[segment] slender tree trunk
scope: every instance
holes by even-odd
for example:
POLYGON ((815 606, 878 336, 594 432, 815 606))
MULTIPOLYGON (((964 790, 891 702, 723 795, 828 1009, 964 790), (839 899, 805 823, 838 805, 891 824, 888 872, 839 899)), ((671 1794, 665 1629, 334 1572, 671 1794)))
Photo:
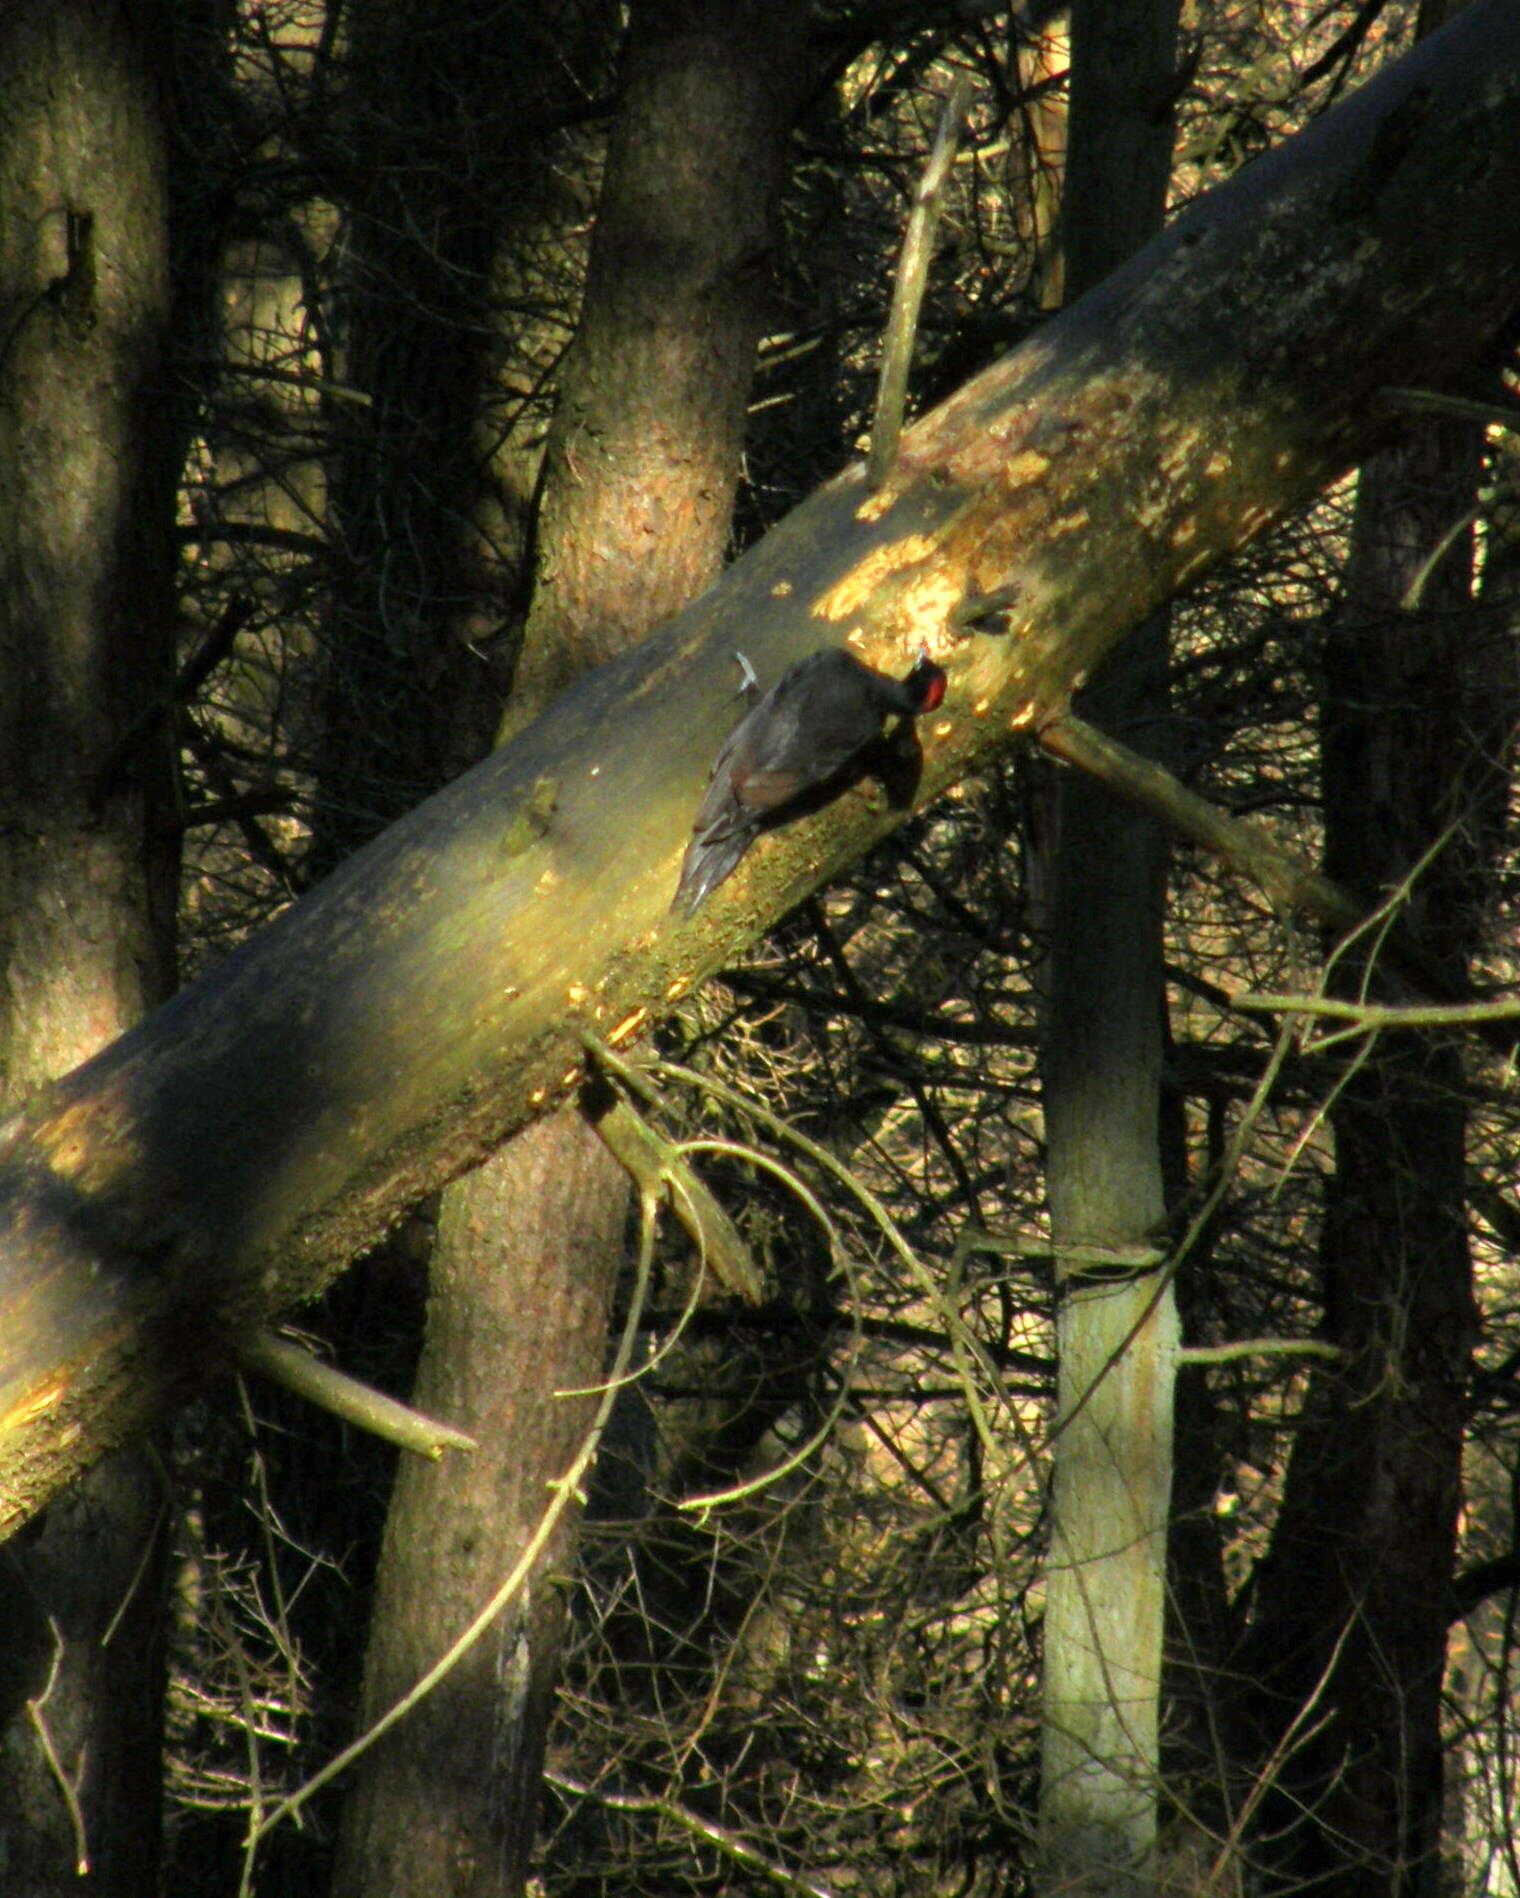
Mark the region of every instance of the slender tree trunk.
MULTIPOLYGON (((1243 1668, 1264 1748, 1309 1708, 1307 1738, 1285 1758, 1277 1798, 1268 1805, 1263 1855, 1291 1889, 1306 1883, 1331 1898, 1433 1898, 1440 1885, 1443 1754, 1441 1699, 1461 1485, 1469 1363, 1477 1325, 1467 1233, 1466 1126, 1462 1049, 1454 1038, 1414 1034, 1383 1038, 1354 1059, 1330 1106, 1336 1166, 1327 1183, 1321 1249, 1327 1335, 1345 1352, 1343 1365, 1313 1374, 1243 1668)), ((1328 635, 1322 741, 1327 871, 1370 900, 1400 890, 1434 964, 1459 983, 1474 952, 1506 804, 1514 672, 1508 624, 1473 611, 1473 535, 1464 524, 1480 482, 1481 435, 1467 423, 1428 421, 1364 467, 1360 476, 1346 606, 1328 635)), ((1342 952, 1329 973, 1331 991, 1349 996, 1382 990, 1375 931, 1342 952)), ((1418 23, 1423 35, 1458 9, 1446 0, 1427 0, 1418 23)))
MULTIPOLYGON (((1336 1166, 1327 1184, 1321 1253, 1328 1337, 1345 1351, 1344 1366, 1315 1373, 1297 1435, 1279 1523, 1258 1585, 1256 1623, 1244 1663, 1265 1748, 1307 1708, 1308 1737, 1286 1762, 1262 1851, 1290 1886, 1305 1882, 1335 1898, 1406 1898, 1436 1890, 1442 1781, 1441 1695, 1461 1474, 1469 1355, 1476 1333, 1466 1221, 1466 1119, 1461 1050, 1455 1039, 1413 1033, 1382 1039, 1353 1062, 1330 1107, 1336 1166)), ((1471 607, 1471 532, 1460 533, 1413 597, 1427 564, 1471 506, 1478 479, 1478 443, 1467 426, 1441 422, 1413 429, 1408 444, 1371 462, 1361 474, 1348 604, 1329 634, 1323 742, 1327 869, 1372 899, 1410 880, 1407 900, 1425 943, 1456 980, 1475 946, 1487 858, 1504 796, 1486 698, 1495 691, 1501 657, 1471 607)), ((1331 974, 1335 992, 1380 994, 1375 935, 1341 954, 1331 974)))
MULTIPOLYGON (((148 7, 135 17, 105 0, 20 0, 0 13, 0 385, 0 539, 0 1105, 7 1107, 121 1033, 167 992, 172 964, 174 851, 164 844, 170 753, 161 727, 123 746, 139 715, 164 697, 172 652, 171 483, 173 444, 161 362, 170 324, 168 157, 157 40, 167 25, 148 7)), ((162 1588, 167 1488, 149 1446, 109 1457, 0 1556, 0 1626, 6 1630, 0 1717, 0 1874, 5 1891, 36 1898, 87 1890, 114 1898, 143 1898, 157 1890, 163 1677, 162 1588)))
MULTIPOLYGON (((1056 1893, 1141 1893, 1153 1886, 1159 1761, 1159 1703, 1177 1322, 1170 1286, 1155 1270, 1165 1217, 1160 1145, 1165 837, 1156 821, 1119 805, 1098 786, 1073 775, 1057 789, 1044 1083, 1048 1191, 1058 1272, 1058 1391, 1044 1633, 1039 1851, 1041 1889, 1056 1893)), ((1172 75, 1177 1, 1079 0, 1073 11, 1071 115, 1067 184, 1061 212, 1066 294, 1077 298, 1151 236, 1162 218, 1170 166, 1171 120, 1145 111, 1146 96, 1172 75)), ((1156 750, 1167 710, 1167 624, 1159 615, 1133 633, 1087 694, 1086 713, 1139 749, 1156 750)))
POLYGON ((1026 3, 1012 8, 1010 27, 1015 72, 1026 98, 1013 124, 1008 165, 1010 192, 1019 237, 1030 259, 1030 297, 1040 309, 1058 309, 1065 297, 1067 262, 1059 231, 1062 198, 1067 186, 1066 163, 1071 111, 1076 109, 1074 91, 1064 93, 1058 83, 1061 73, 1071 73, 1071 23, 1069 10, 1026 3))
MULTIPOLYGON (((771 217, 796 87, 803 8, 733 0, 704 5, 652 0, 634 11, 621 107, 608 159, 580 329, 564 374, 539 518, 539 576, 503 737, 527 723, 576 673, 617 653, 715 578, 725 549, 755 343, 760 333, 771 217)), ((565 1110, 532 1128, 445 1199, 417 1401, 440 1409, 481 1441, 468 1476, 409 1464, 400 1474, 388 1527, 366 1676, 365 1715, 372 1718, 406 1688, 517 1559, 584 1435, 606 1352, 608 1312, 623 1250, 628 1184, 577 1111, 565 1110)), ((338 1891, 351 1894, 520 1893, 531 1855, 562 1616, 559 1574, 573 1560, 574 1522, 568 1516, 536 1562, 524 1589, 427 1704, 368 1757, 345 1820, 338 1891)))
POLYGON ((347 78, 358 180, 344 245, 336 324, 343 377, 370 399, 362 411, 346 416, 331 491, 335 560, 319 721, 320 786, 312 856, 319 875, 478 758, 489 744, 501 690, 477 642, 493 594, 501 621, 509 618, 526 540, 526 484, 502 475, 489 438, 507 428, 489 409, 496 365, 497 257, 545 223, 547 125, 573 102, 567 69, 576 63, 555 36, 571 37, 569 0, 542 5, 516 0, 486 11, 464 0, 358 0, 348 24, 347 78), (492 547, 483 547, 478 525, 490 508, 492 547))

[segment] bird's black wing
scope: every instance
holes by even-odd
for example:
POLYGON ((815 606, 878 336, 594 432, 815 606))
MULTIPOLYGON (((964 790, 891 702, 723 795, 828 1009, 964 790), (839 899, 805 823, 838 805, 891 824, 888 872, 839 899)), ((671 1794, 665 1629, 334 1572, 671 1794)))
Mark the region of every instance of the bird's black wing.
POLYGON ((757 817, 745 811, 733 793, 732 765, 746 731, 762 707, 753 708, 730 734, 714 761, 703 802, 698 810, 683 861, 673 906, 690 914, 733 872, 755 835, 757 817))
POLYGON ((793 665, 736 735, 735 757, 729 773, 738 802, 757 813, 775 810, 834 777, 881 730, 882 716, 872 700, 871 673, 847 651, 832 648, 811 655, 793 665))
POLYGON ((735 824, 743 825, 749 822, 733 790, 733 764, 756 713, 752 710, 728 737, 713 764, 707 789, 693 823, 693 837, 715 838, 728 834, 735 824))
POLYGON ((767 817, 830 781, 881 733, 886 709, 880 701, 877 676, 842 648, 829 648, 795 662, 765 697, 747 713, 719 751, 683 862, 675 903, 690 913, 734 870, 767 817))

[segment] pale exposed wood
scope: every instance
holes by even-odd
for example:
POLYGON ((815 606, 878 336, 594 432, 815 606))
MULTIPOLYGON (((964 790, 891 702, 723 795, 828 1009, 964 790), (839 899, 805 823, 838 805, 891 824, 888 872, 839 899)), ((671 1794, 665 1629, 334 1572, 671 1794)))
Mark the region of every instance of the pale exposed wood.
POLYGON ((912 355, 944 193, 953 166, 969 96, 969 82, 962 76, 955 84, 945 106, 931 153, 915 195, 900 257, 891 310, 884 339, 866 478, 871 489, 879 487, 890 471, 900 441, 912 355))
POLYGON ((240 1363, 314 1404, 383 1439, 436 1462, 446 1449, 469 1451, 478 1447, 470 1436, 396 1400, 344 1372, 293 1341, 257 1327, 242 1334, 234 1347, 240 1363))

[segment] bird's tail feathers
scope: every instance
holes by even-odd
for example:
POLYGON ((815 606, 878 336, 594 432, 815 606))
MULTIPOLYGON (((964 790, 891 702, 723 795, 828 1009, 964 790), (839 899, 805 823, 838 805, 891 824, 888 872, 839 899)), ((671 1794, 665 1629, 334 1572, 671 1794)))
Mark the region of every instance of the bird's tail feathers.
POLYGON ((730 827, 720 833, 694 836, 687 848, 673 905, 688 916, 692 915, 736 868, 753 838, 753 831, 743 827, 730 827))

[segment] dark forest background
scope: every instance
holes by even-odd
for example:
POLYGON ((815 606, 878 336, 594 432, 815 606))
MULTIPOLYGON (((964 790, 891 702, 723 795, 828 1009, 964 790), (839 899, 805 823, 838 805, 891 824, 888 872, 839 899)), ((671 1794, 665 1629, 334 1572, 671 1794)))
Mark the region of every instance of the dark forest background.
MULTIPOLYGON (((732 1894, 1313 1893, 1431 1898, 1520 1892, 1513 1709, 1520 1125, 1511 1034, 1274 1013, 1262 995, 1419 1004, 1382 952, 1402 929, 1456 992, 1504 995, 1514 980, 1515 456, 1503 362, 1142 627, 1087 701, 1091 716, 1226 811, 1257 820, 1366 903, 1370 921, 1342 937, 1280 911, 1232 871, 1013 744, 694 993, 641 1045, 639 1111, 714 1192, 756 1277, 747 1300, 636 1192, 599 1111, 560 1110, 412 1216, 297 1323, 313 1349, 480 1438, 478 1455, 422 1464, 256 1377, 237 1377, 98 1469, 6 1547, 0 1889, 33 1895, 732 1894), (1165 1514, 1163 1656, 1140 1691, 1097 1668, 1107 1721, 1064 1756, 1050 1650, 1082 1643, 1047 1607, 1058 1329, 1074 1307, 1051 1210, 1144 1268, 1140 1305, 1174 1299, 1182 1347, 1168 1442, 1143 1447, 1165 1514), (593 1422, 612 1365, 600 1445, 509 1602, 439 1690, 344 1775, 306 1784, 434 1661, 523 1555, 593 1422), (1138 1158, 1071 1091, 1071 1070, 1102 1059, 1140 1096, 1138 1158), (1134 1042, 1082 1040, 1097 1004, 1073 988, 1095 945, 1121 953, 1089 978, 1132 1002, 1134 1042), (1058 1779, 1081 1799, 1095 1758, 1098 1844, 1063 1858, 1058 1779), (1062 1214, 1108 1164, 1125 1218, 1062 1214)), ((1180 208, 1322 114, 1438 24, 1445 9, 1386 0, 1077 0, 1065 7, 809 0, 12 0, 0 13, 0 1017, 0 1103, 74 1066, 604 661, 677 611, 868 441, 898 248, 947 98, 969 87, 910 370, 915 413, 1030 336, 1180 208)))

